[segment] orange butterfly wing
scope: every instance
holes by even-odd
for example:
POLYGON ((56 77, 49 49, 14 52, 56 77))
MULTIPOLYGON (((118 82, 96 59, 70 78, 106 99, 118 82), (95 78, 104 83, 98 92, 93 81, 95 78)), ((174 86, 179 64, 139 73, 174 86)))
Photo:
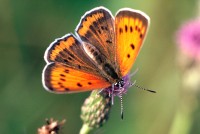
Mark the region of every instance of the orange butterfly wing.
POLYGON ((149 24, 150 19, 149 18, 147 15, 140 11, 126 8, 123 9, 121 9, 116 15, 115 22, 115 26, 116 46, 116 55, 117 63, 119 66, 121 76, 125 76, 130 70, 139 52, 145 37, 149 24))
POLYGON ((80 22, 75 30, 78 35, 81 39, 83 41, 89 43, 98 49, 102 55, 104 55, 109 62, 114 65, 115 61, 115 51, 113 51, 115 46, 114 43, 115 42, 114 39, 114 19, 110 11, 107 9, 103 7, 99 7, 93 9, 88 12, 87 11, 83 17, 82 17, 80 22))
POLYGON ((110 84, 103 78, 93 74, 89 72, 86 72, 74 69, 66 66, 66 65, 59 63, 51 63, 45 67, 45 69, 43 73, 44 80, 44 84, 47 90, 59 93, 71 93, 76 92, 89 91, 91 90, 104 88, 109 86, 110 84))
POLYGON ((71 34, 68 34, 62 38, 58 39, 49 46, 45 53, 45 57, 44 57, 47 63, 47 64, 43 71, 43 84, 45 88, 49 91, 60 93, 65 93, 76 92, 87 91, 95 89, 104 88, 109 86, 110 84, 101 72, 89 58, 82 48, 82 44, 71 34))

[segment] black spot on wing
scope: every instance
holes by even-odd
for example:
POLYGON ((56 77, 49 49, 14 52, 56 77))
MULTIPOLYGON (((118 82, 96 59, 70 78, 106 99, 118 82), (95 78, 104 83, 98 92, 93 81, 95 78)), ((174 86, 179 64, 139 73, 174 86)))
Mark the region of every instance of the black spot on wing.
POLYGON ((143 34, 140 34, 140 38, 144 37, 143 36, 143 34))
POLYGON ((61 87, 59 88, 64 88, 63 84, 60 82, 56 83, 61 87))
POLYGON ((101 34, 101 30, 98 29, 98 33, 101 34))
POLYGON ((60 74, 61 77, 65 77, 65 75, 64 74, 60 74))
POLYGON ((90 82, 88 82, 88 85, 92 85, 92 83, 90 82))
POLYGON ((66 80, 64 78, 60 78, 61 81, 65 82, 66 80))
MULTIPOLYGON (((64 63, 66 63, 66 64, 70 62, 66 59, 63 59, 64 63)), ((61 59, 61 61, 62 61, 62 60, 61 59)))
MULTIPOLYGON (((93 25, 90 25, 89 28, 94 34, 97 34, 95 29, 93 25)), ((88 30, 87 34, 89 32, 88 30)))
POLYGON ((125 26, 125 32, 129 31, 128 30, 128 26, 126 24, 125 26))
POLYGON ((106 40, 107 43, 111 44, 113 42, 110 40, 106 40))
POLYGON ((130 31, 132 34, 133 30, 133 27, 131 25, 130 27, 130 31))
POLYGON ((133 51, 135 48, 135 47, 133 43, 131 45, 130 43, 130 47, 132 48, 133 51))
POLYGON ((70 89, 69 88, 65 88, 65 91, 70 91, 70 89))
POLYGON ((81 83, 77 83, 78 88, 79 87, 82 87, 82 84, 81 83))
POLYGON ((108 27, 104 26, 101 26, 101 29, 104 30, 108 31, 108 27))
POLYGON ((123 33, 123 29, 121 28, 119 28, 119 33, 122 34, 123 33))
POLYGON ((69 70, 67 69, 64 70, 65 73, 69 73, 69 70))

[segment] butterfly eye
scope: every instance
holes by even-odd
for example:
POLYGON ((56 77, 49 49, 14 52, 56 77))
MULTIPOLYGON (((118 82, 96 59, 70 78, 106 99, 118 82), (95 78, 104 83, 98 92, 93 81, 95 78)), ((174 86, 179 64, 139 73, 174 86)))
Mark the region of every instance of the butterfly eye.
POLYGON ((119 88, 124 86, 124 84, 125 84, 123 79, 122 78, 119 82, 115 83, 115 86, 119 88))

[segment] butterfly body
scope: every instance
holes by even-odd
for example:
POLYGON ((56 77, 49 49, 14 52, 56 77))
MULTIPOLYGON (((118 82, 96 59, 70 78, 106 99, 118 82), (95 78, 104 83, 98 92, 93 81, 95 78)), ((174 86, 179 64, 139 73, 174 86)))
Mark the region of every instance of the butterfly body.
POLYGON ((112 16, 111 12, 107 9, 103 7, 99 7, 93 9, 85 14, 81 19, 75 31, 76 36, 70 33, 61 38, 55 40, 47 49, 44 57, 47 64, 44 69, 42 78, 44 87, 49 91, 56 93, 70 93, 86 91, 90 91, 96 89, 106 89, 109 91, 115 89, 115 91, 121 88, 126 89, 129 87, 130 79, 128 74, 138 54, 143 42, 148 28, 149 22, 149 18, 147 15, 140 11, 127 8, 124 8, 118 11, 115 17, 112 16))

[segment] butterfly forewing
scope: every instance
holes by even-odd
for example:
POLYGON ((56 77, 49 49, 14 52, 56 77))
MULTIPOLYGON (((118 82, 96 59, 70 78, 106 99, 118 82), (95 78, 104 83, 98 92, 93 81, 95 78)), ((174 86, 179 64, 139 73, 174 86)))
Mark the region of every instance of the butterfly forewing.
POLYGON ((129 9, 125 8, 126 9, 122 9, 116 14, 115 21, 115 26, 116 46, 116 55, 117 63, 119 66, 121 76, 125 76, 130 70, 140 50, 141 46, 143 42, 148 28, 149 22, 149 17, 142 12, 141 11, 129 9))
POLYGON ((85 42, 89 43, 97 48, 100 52, 100 53, 106 57, 106 59, 113 63, 115 62, 115 54, 113 50, 114 50, 114 20, 112 15, 110 12, 110 11, 103 7, 98 7, 100 8, 96 8, 86 13, 82 18, 79 24, 76 29, 78 36, 80 36, 81 40, 85 42))

